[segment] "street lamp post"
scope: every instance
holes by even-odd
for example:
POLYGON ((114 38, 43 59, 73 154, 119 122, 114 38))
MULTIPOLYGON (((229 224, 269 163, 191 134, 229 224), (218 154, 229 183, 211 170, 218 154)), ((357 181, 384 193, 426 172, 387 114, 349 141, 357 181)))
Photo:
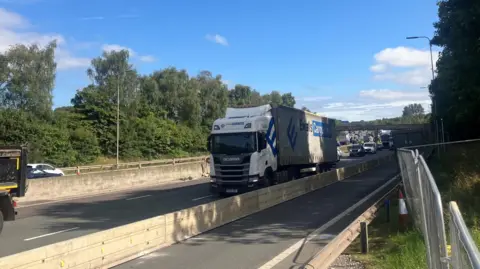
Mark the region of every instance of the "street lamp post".
POLYGON ((120 73, 117 82, 117 113, 116 140, 116 167, 118 170, 119 164, 119 145, 120 127, 119 119, 120 115, 120 97, 119 99, 120 91, 120 73))
MULTIPOLYGON (((430 55, 431 65, 432 81, 435 79, 434 66, 433 60, 432 43, 430 38, 426 36, 408 36, 410 37, 406 37, 406 39, 427 39, 429 43, 430 55)), ((435 134, 436 142, 439 143, 439 132, 437 116, 437 111, 436 102, 434 96, 432 96, 432 100, 434 111, 434 113, 432 113, 434 116, 435 130, 435 134)))

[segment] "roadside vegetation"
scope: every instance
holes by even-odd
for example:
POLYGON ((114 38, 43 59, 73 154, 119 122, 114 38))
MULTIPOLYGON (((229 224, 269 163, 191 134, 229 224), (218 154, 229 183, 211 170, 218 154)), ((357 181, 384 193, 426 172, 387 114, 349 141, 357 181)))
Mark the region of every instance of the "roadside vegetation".
POLYGON ((120 102, 120 158, 124 161, 133 161, 174 157, 184 157, 206 153, 206 138, 214 120, 224 115, 227 106, 260 105, 270 103, 294 107, 296 101, 291 93, 282 94, 276 91, 262 95, 253 88, 243 85, 236 85, 231 88, 223 81, 221 75, 214 75, 208 71, 201 71, 195 77, 185 71, 171 67, 160 69, 149 74, 139 74, 130 62, 128 51, 108 51, 91 61, 91 66, 85 71, 91 83, 78 90, 71 100, 71 106, 53 108, 53 91, 56 73, 55 53, 56 45, 54 41, 45 47, 17 45, 0 54, 0 145, 27 145, 29 149, 29 162, 47 162, 59 166, 69 166, 96 163, 109 163, 116 154, 117 97, 120 102))

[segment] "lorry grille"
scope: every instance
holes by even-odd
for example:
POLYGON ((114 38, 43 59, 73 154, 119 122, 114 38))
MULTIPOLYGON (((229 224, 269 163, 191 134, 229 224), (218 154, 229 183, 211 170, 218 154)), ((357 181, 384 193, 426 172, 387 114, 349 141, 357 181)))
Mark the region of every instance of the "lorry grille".
POLYGON ((224 180, 240 180, 246 177, 248 177, 249 173, 249 163, 246 163, 242 164, 237 164, 233 165, 227 164, 229 165, 223 164, 215 164, 215 171, 216 177, 222 178, 224 180))

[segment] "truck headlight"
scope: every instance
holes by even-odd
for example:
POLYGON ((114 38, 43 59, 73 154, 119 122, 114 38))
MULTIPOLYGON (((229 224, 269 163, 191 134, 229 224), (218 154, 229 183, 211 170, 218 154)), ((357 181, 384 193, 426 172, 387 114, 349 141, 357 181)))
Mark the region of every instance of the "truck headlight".
POLYGON ((248 180, 249 184, 250 183, 258 182, 258 177, 250 177, 248 180))

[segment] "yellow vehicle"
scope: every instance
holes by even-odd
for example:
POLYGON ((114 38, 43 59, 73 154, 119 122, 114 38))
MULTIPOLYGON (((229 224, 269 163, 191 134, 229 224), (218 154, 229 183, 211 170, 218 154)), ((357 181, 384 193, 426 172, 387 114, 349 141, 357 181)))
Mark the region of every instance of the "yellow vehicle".
POLYGON ((18 147, 14 146, 10 147, 1 146, 0 149, 0 234, 2 230, 4 221, 11 221, 15 220, 16 213, 17 213, 15 209, 16 205, 15 197, 21 197, 25 195, 26 188, 27 166, 27 150, 23 147, 18 147))

